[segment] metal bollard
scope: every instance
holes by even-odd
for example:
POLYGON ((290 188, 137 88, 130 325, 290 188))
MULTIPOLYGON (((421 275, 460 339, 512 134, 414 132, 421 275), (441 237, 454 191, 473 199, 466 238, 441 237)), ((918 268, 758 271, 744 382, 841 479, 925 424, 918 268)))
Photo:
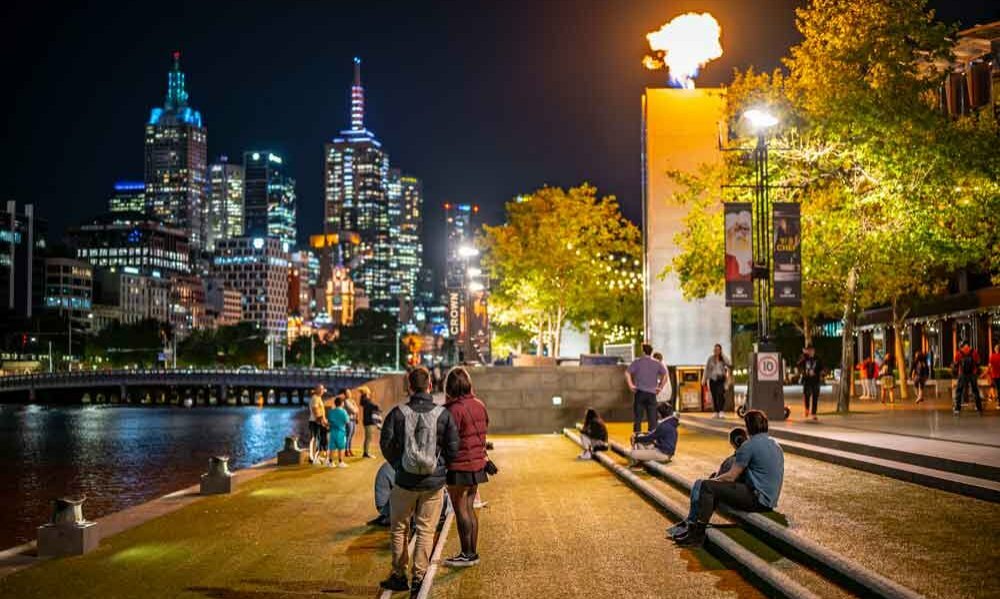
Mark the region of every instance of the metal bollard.
POLYGON ((308 450, 301 449, 298 445, 298 439, 296 435, 290 435, 285 438, 284 447, 277 455, 277 466, 294 465, 299 465, 308 461, 308 450))
POLYGON ((200 495, 223 494, 228 494, 232 492, 233 488, 233 476, 228 467, 228 457, 216 456, 209 459, 209 465, 208 472, 201 477, 200 495))
POLYGON ((76 498, 59 498, 53 501, 53 514, 50 522, 38 527, 38 557, 58 557, 82 555, 98 547, 101 537, 98 523, 85 520, 82 509, 86 497, 76 498))

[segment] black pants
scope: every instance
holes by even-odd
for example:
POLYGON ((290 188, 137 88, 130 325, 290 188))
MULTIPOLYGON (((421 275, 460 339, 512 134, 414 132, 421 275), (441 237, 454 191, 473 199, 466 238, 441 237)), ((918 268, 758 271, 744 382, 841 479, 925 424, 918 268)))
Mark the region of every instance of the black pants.
POLYGON ((704 524, 709 523, 712 515, 720 502, 737 509, 745 511, 764 511, 768 509, 759 504, 751 487, 741 482, 725 482, 710 480, 702 480, 697 500, 697 517, 697 521, 704 524))
POLYGON ((816 380, 804 378, 802 382, 805 408, 809 412, 814 415, 817 413, 818 401, 820 390, 820 382, 817 378, 816 380))
POLYGON ((641 431, 641 424, 644 414, 648 423, 648 431, 653 431, 657 423, 657 404, 656 395, 653 393, 637 390, 634 396, 634 407, 633 432, 637 433, 641 431))
POLYGON ((957 411, 961 410, 962 400, 963 402, 966 387, 970 387, 974 398, 977 411, 982 411, 982 401, 979 389, 977 377, 974 375, 959 375, 955 390, 954 403, 954 410, 957 411))
POLYGON ((720 412, 724 411, 725 403, 726 400, 725 395, 726 381, 724 377, 720 379, 709 379, 709 386, 710 392, 712 399, 714 412, 720 412))

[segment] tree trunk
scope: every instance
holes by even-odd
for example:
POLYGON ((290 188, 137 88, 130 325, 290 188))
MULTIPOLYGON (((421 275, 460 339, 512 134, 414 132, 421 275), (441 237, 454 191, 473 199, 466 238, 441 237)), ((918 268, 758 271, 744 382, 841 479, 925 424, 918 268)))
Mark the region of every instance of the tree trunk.
POLYGON ((857 315, 856 304, 857 282, 857 267, 852 267, 847 275, 843 323, 843 336, 841 362, 842 372, 840 384, 838 388, 837 407, 837 413, 846 413, 850 412, 851 384, 846 384, 854 374, 854 347, 853 336, 857 315))
POLYGON ((543 357, 544 343, 544 320, 539 319, 538 324, 537 338, 536 357, 543 357))
POLYGON ((561 336, 564 317, 564 310, 561 305, 557 310, 553 334, 553 343, 554 349, 553 354, 557 359, 561 354, 561 336))
POLYGON ((896 355, 896 365, 900 387, 900 398, 903 402, 909 400, 909 390, 907 382, 907 376, 906 365, 902 341, 902 332, 905 318, 907 317, 909 310, 900 313, 898 305, 898 300, 894 299, 892 303, 892 316, 894 332, 894 352, 896 355))
POLYGON ((813 332, 811 322, 808 316, 803 312, 802 315, 802 330, 804 338, 804 345, 808 346, 812 345, 813 341, 813 332))

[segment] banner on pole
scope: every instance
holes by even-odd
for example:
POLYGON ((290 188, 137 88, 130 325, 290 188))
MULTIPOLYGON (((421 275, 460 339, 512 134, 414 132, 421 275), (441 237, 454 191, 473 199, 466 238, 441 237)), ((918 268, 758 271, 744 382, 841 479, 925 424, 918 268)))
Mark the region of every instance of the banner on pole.
POLYGON ((754 306, 752 271, 753 257, 751 203, 734 203, 724 204, 725 234, 725 302, 727 306, 754 306))
POLYGON ((774 252, 774 306, 801 307, 802 301, 801 238, 800 205, 796 203, 783 203, 773 203, 773 221, 775 239, 774 252))

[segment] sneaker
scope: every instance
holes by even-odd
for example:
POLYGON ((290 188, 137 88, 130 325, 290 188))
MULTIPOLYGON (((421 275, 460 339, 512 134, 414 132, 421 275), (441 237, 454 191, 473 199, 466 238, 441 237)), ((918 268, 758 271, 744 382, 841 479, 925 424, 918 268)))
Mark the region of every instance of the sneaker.
POLYGON ((577 459, 580 460, 589 460, 592 458, 592 454, 588 451, 585 451, 580 454, 579 455, 577 459))
POLYGON ((414 579, 410 587, 409 587, 411 599, 419 596, 423 581, 423 579, 414 579))
POLYGON ((460 568, 473 566, 479 563, 479 557, 477 554, 469 555, 461 553, 453 557, 443 561, 444 565, 454 568, 460 568))
POLYGON ((689 524, 687 521, 682 521, 668 528, 666 532, 668 538, 674 539, 687 531, 689 524))
POLYGON ((953 415, 957 415, 956 416, 960 414, 960 410, 956 409, 953 410, 953 415))
POLYGON ((369 526, 388 527, 390 523, 388 518, 381 515, 365 523, 369 526))
POLYGON ((348 464, 342 461, 340 461, 338 465, 339 468, 344 468, 348 467, 348 464))
POLYGON ((390 577, 380 582, 380 588, 392 591, 405 591, 410 590, 410 586, 404 576, 400 576, 396 574, 391 574, 390 577))
POLYGON ((686 534, 675 537, 675 541, 679 546, 697 548, 703 545, 706 535, 706 525, 698 523, 692 523, 688 528, 686 534))
POLYGON ((370 459, 375 457, 367 453, 364 453, 362 457, 365 458, 370 459))
POLYGON ((475 500, 473 504, 474 509, 481 509, 487 506, 489 502, 488 501, 480 500, 475 500))

